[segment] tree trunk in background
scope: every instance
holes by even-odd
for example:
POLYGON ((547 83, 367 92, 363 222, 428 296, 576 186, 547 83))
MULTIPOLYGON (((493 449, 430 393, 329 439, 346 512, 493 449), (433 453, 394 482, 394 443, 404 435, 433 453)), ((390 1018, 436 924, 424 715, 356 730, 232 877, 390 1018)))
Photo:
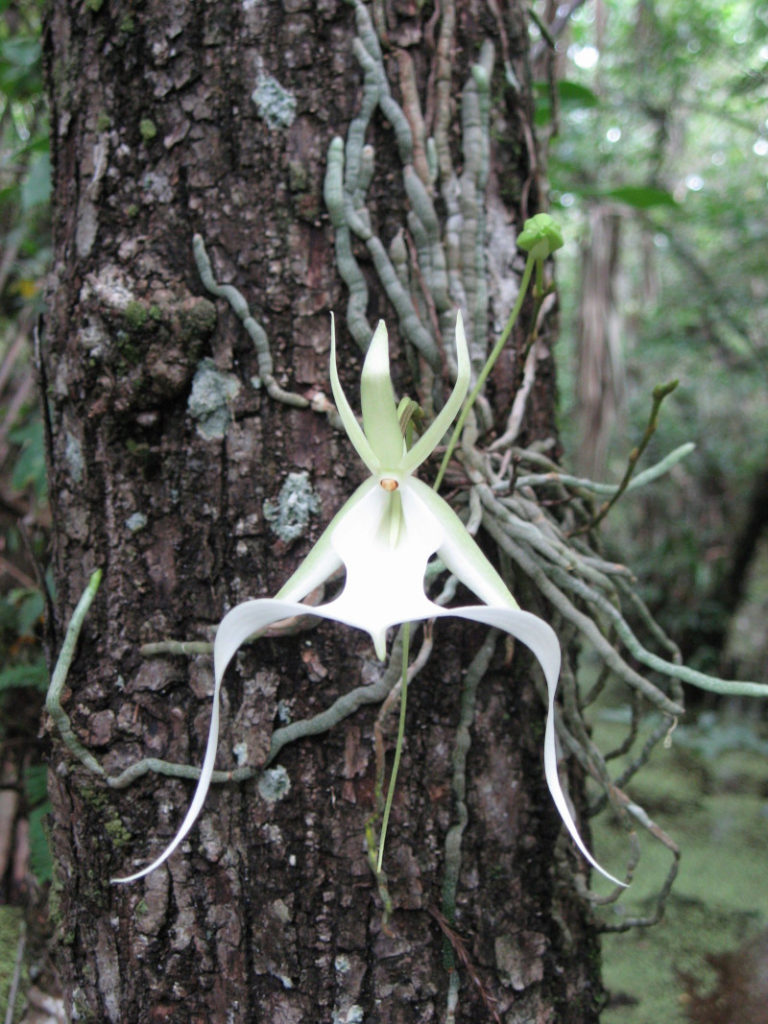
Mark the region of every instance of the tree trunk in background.
MULTIPOLYGON (((192 257, 193 232, 204 236, 217 280, 237 285, 268 336, 277 384, 305 396, 328 391, 329 310, 337 310, 342 379, 356 405, 361 355, 343 322, 349 295, 336 268, 333 230, 322 198, 327 149, 365 103, 360 66, 354 56, 355 8, 337 0, 227 3, 202 0, 149 0, 135 3, 52 1, 45 31, 54 171, 56 261, 43 349, 50 427, 50 480, 55 530, 58 641, 92 570, 104 569, 103 583, 86 622, 63 702, 76 734, 112 776, 145 756, 199 765, 207 734, 212 684, 210 658, 142 657, 140 645, 165 639, 210 640, 223 613, 240 599, 275 594, 365 471, 326 416, 274 400, 252 380, 264 372, 253 343, 228 304, 206 293, 192 257), (278 499, 289 473, 311 487, 303 519, 287 523, 278 499)), ((544 783, 541 750, 544 710, 523 659, 511 670, 500 643, 480 691, 468 764, 466 825, 454 927, 467 954, 455 1017, 447 1008, 446 939, 439 925, 446 832, 456 816, 450 781, 463 675, 483 637, 450 621, 436 626, 435 654, 411 690, 404 755, 385 859, 394 911, 388 925, 365 851, 365 826, 374 809, 373 728, 379 708, 367 706, 328 733, 287 746, 278 758, 291 786, 281 795, 260 781, 214 788, 188 841, 159 871, 130 887, 108 881, 149 861, 174 834, 187 808, 192 784, 151 774, 118 792, 90 773, 55 739, 51 775, 61 971, 78 1021, 408 1022, 493 1020, 555 1022, 595 1022, 600 991, 596 940, 582 905, 552 858, 559 822, 544 783)), ((449 143, 459 168, 461 91, 486 39, 495 44, 487 257, 479 274, 491 293, 490 332, 503 325, 523 264, 513 249, 516 230, 539 203, 526 71, 527 29, 523 2, 506 3, 502 22, 489 3, 375 5, 394 98, 411 64, 431 134, 435 89, 451 87, 449 143), (439 39, 451 42, 437 76, 439 39)), ((225 683, 219 768, 264 764, 273 727, 317 713, 341 694, 382 673, 366 636, 325 624, 295 635, 265 639, 243 653, 225 683)), ((393 131, 377 112, 366 135, 377 156, 368 207, 386 245, 405 221, 407 206, 393 131)), ((545 352, 522 440, 553 436, 553 371, 545 352)), ((363 245, 354 244, 370 290, 367 318, 387 318, 393 355, 404 351, 395 316, 363 245)), ((496 371, 490 395, 498 422, 503 424, 519 375, 514 351, 496 371)), ((415 393, 424 361, 394 363, 399 393, 415 393)))
MULTIPOLYGON (((722 559, 722 568, 700 613, 689 627, 681 631, 680 648, 686 662, 704 665, 707 671, 720 672, 726 675, 733 673, 733 666, 728 664, 727 649, 729 634, 733 627, 733 621, 746 595, 751 571, 768 523, 768 464, 754 478, 742 521, 734 530, 729 546, 728 557, 722 559)), ((765 670, 759 647, 754 671, 758 675, 765 670)))
POLYGON ((604 478, 611 437, 624 406, 624 355, 622 347, 620 316, 617 299, 617 289, 620 271, 620 245, 621 217, 612 207, 596 205, 590 211, 588 236, 582 247, 581 287, 577 342, 577 376, 576 387, 579 445, 577 460, 580 472, 594 479, 604 478))

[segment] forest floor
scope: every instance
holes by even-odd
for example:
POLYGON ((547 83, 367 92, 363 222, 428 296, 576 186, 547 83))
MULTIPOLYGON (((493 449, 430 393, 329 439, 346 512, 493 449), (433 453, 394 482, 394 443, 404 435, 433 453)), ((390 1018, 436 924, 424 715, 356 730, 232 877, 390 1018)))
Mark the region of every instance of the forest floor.
MULTIPOLYGON (((768 1024, 768 732, 755 703, 687 716, 690 722, 673 732, 669 749, 657 747, 648 763, 627 786, 628 793, 682 850, 679 871, 661 922, 653 927, 606 934, 603 939, 604 980, 610 999, 600 1018, 603 1024, 768 1024)), ((617 925, 624 917, 649 915, 672 860, 670 851, 641 831, 642 853, 631 887, 619 902, 603 909, 603 919, 617 925)), ((613 871, 627 858, 627 838, 617 826, 596 824, 593 841, 601 863, 613 871)), ((600 750, 610 749, 627 730, 616 720, 622 712, 606 710, 595 725, 594 737, 600 750)))

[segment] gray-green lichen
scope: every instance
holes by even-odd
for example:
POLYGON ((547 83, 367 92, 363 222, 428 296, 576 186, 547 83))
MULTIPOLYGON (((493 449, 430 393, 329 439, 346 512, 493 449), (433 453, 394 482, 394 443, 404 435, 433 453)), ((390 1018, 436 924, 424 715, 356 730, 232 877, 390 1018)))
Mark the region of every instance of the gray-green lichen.
POLYGON ((500 977, 504 984, 511 987, 516 991, 522 991, 530 985, 540 981, 543 976, 543 956, 547 947, 546 937, 539 933, 523 931, 512 935, 504 934, 497 936, 494 945, 495 958, 500 977))
POLYGON ((234 376, 219 371, 211 359, 203 359, 195 374, 188 403, 189 414, 196 423, 197 432, 206 440, 219 440, 224 437, 231 421, 230 403, 240 391, 240 384, 234 376))
POLYGON ((83 479, 85 464, 81 445, 79 440, 71 433, 67 431, 66 435, 65 458, 70 471, 72 481, 76 484, 80 484, 83 479))
POLYGON ((334 1011, 332 1020, 332 1024, 361 1024, 364 1020, 364 1012, 361 1006, 355 1004, 344 1010, 334 1011))
POLYGON ((288 475, 282 487, 276 504, 268 500, 263 502, 263 512, 274 533, 285 543, 292 543, 306 532, 311 514, 317 514, 320 510, 320 503, 311 486, 308 472, 302 471, 288 475))
POLYGON ((297 103, 295 97, 282 86, 273 76, 260 74, 257 80, 257 86, 250 97, 256 106, 260 117, 267 123, 270 128, 289 128, 295 119, 297 103))
POLYGON ((258 791, 262 798, 269 803, 274 803, 284 798, 290 792, 291 784, 289 776, 284 766, 279 765, 273 769, 267 769, 261 775, 258 782, 258 791))
POLYGON ((135 512, 125 520, 125 525, 128 530, 133 533, 137 533, 146 527, 148 521, 147 516, 140 512, 135 512))
POLYGON ((272 916, 283 925, 289 923, 292 919, 292 913, 287 903, 279 897, 270 904, 269 909, 272 916))

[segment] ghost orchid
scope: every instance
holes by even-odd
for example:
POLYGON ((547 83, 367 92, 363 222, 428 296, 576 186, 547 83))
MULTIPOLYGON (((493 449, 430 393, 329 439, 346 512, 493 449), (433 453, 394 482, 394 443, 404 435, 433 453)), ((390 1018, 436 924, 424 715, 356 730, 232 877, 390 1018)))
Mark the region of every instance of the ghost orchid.
POLYGON ((363 367, 361 385, 362 428, 358 422, 341 387, 336 364, 335 330, 332 318, 330 375, 333 395, 347 435, 371 474, 338 512, 300 567, 274 598, 249 600, 233 608, 221 621, 214 643, 214 693, 209 735, 199 782, 186 816, 176 836, 159 857, 142 871, 114 881, 130 882, 150 873, 170 856, 186 836, 200 812, 209 787, 217 751, 220 688, 227 665, 242 644, 280 620, 309 613, 369 632, 379 659, 385 659, 387 629, 399 624, 452 616, 499 628, 525 644, 539 661, 547 683, 549 703, 544 742, 545 777, 555 804, 576 845, 595 868, 620 885, 595 862, 579 835, 558 778, 554 716, 554 698, 560 667, 560 647, 553 629, 538 617, 521 609, 456 514, 437 493, 413 475, 440 442, 461 407, 469 385, 470 365, 461 314, 456 324, 457 380, 450 396, 430 426, 409 450, 400 426, 389 369, 388 337, 384 321, 380 321, 371 341, 363 367), (434 555, 484 604, 446 609, 429 600, 423 582, 428 560, 434 555), (300 601, 341 567, 347 572, 343 589, 335 599, 310 609, 300 601))

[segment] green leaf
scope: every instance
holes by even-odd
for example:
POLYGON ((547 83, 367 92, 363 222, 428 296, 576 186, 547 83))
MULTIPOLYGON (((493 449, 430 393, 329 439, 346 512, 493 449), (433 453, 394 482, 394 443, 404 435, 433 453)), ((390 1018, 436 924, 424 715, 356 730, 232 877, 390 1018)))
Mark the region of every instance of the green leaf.
POLYGON ((41 657, 39 660, 28 664, 12 666, 0 671, 0 693, 6 690, 14 688, 33 688, 45 692, 48 687, 48 672, 44 661, 41 657))
POLYGON ((666 190, 649 186, 622 186, 602 193, 606 197, 611 198, 637 209, 647 209, 658 206, 678 207, 678 205, 671 193, 666 190))
MULTIPOLYGON (((561 80, 556 83, 558 102, 561 111, 566 114, 576 110, 597 108, 600 104, 600 98, 592 90, 578 82, 567 80, 561 80)), ((547 124, 552 118, 551 99, 551 85, 547 82, 538 82, 534 84, 535 100, 535 115, 534 120, 537 125, 547 124)))
POLYGON ((12 487, 19 492, 31 486, 38 500, 42 500, 46 492, 46 470, 44 448, 44 437, 42 420, 39 416, 35 416, 27 422, 13 429, 10 433, 10 439, 21 447, 11 478, 12 487))
POLYGON ((19 69, 27 70, 32 67, 40 60, 41 50, 39 39, 33 36, 18 35, 4 40, 0 44, 0 67, 4 71, 6 67, 13 67, 19 69))
POLYGON ((47 800, 47 765, 40 763, 31 764, 25 769, 23 777, 24 794, 27 804, 31 807, 35 807, 47 800))
POLYGON ((586 86, 578 82, 567 80, 562 80, 557 83, 557 90, 560 101, 564 106, 584 108, 590 108, 599 106, 600 102, 598 95, 586 86))
POLYGON ((42 593, 36 589, 29 589, 18 605, 17 617, 17 628, 19 636, 33 636, 35 627, 43 615, 45 606, 42 593))
POLYGON ((37 97, 42 91, 41 64, 40 59, 41 52, 40 42, 37 37, 20 35, 1 41, 0 46, 0 88, 10 100, 23 100, 37 97))
POLYGON ((650 186, 619 186, 615 188, 608 189, 587 185, 580 185, 569 181, 559 183, 559 191, 572 193, 585 198, 607 200, 613 200, 627 205, 637 209, 648 209, 653 207, 664 206, 672 208, 678 208, 678 204, 670 192, 666 190, 650 186))
POLYGON ((749 69, 730 83, 730 94, 735 97, 748 95, 754 92, 764 92, 765 88, 768 83, 768 64, 759 69, 749 69))

